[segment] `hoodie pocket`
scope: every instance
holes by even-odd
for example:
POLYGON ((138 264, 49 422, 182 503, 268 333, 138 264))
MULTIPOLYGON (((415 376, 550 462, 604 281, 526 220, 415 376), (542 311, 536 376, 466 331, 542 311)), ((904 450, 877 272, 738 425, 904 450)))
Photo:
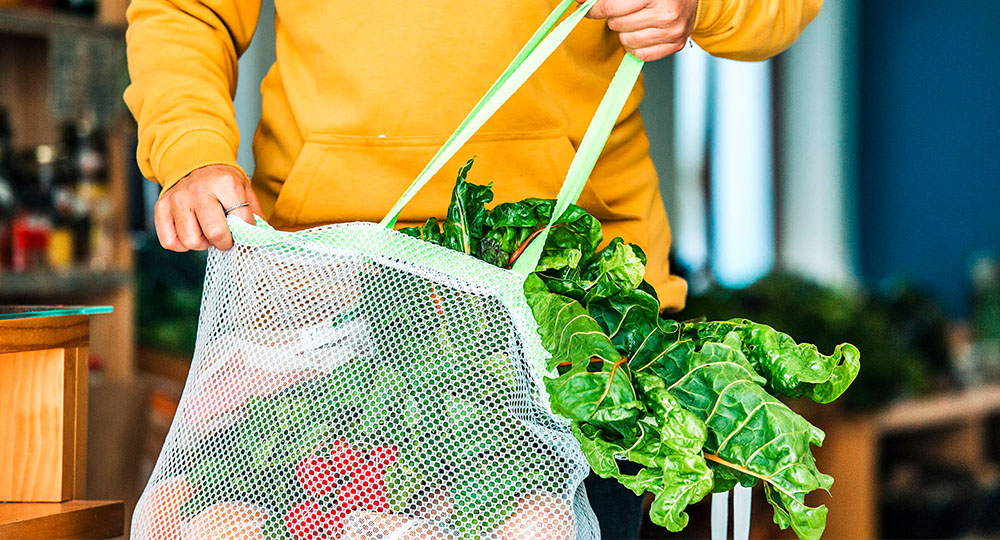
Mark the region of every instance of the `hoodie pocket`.
MULTIPOLYGON (((271 220, 278 228, 302 228, 335 222, 378 221, 384 216, 439 148, 443 141, 435 137, 365 137, 329 134, 310 134, 278 195, 271 220)), ((513 133, 476 134, 411 201, 400 215, 399 224, 413 224, 434 216, 442 218, 448 204, 458 169, 470 158, 477 157, 468 179, 477 184, 493 183, 496 203, 534 197, 553 198, 557 195, 575 151, 570 139, 560 130, 513 133)), ((606 205, 588 182, 578 203, 600 219, 617 219, 616 213, 606 205)))

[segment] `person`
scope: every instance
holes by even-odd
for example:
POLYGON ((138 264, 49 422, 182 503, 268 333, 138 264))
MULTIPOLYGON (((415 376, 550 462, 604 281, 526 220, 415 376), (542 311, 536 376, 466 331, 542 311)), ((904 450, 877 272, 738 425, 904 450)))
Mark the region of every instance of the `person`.
MULTIPOLYGON (((229 249, 233 245, 224 210, 249 221, 257 213, 278 229, 298 229, 335 222, 379 221, 553 8, 558 0, 428 0, 421 2, 371 0, 350 2, 275 0, 276 60, 261 84, 262 116, 253 143, 256 166, 251 181, 236 162, 238 135, 232 102, 237 80, 237 60, 252 40, 262 0, 132 0, 128 9, 127 54, 131 83, 123 97, 138 123, 138 162, 143 175, 163 185, 154 218, 159 243, 171 250, 229 249)), ((691 39, 712 55, 741 60, 764 60, 788 47, 817 13, 823 0, 599 0, 569 38, 402 212, 398 226, 415 225, 445 208, 459 164, 477 154, 472 181, 493 181, 497 202, 534 197, 554 197, 593 113, 625 50, 648 62, 676 53, 691 39)), ((668 271, 670 233, 638 106, 644 92, 640 83, 632 93, 578 202, 603 223, 605 240, 618 236, 644 247, 648 258, 646 278, 657 291, 663 309, 681 309, 687 285, 668 271)), ((637 537, 638 505, 632 497, 623 508, 595 503, 606 538, 637 537)), ((607 488, 607 499, 624 500, 613 484, 591 484, 594 497, 607 488)))

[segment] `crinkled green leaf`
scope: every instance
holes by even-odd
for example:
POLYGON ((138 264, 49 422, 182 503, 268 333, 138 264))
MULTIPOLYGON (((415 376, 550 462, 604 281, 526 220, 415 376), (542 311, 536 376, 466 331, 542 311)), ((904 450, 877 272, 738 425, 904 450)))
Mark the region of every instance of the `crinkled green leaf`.
POLYGON ((582 279, 591 283, 584 298, 584 303, 588 305, 593 301, 607 298, 625 291, 634 290, 639 286, 643 279, 645 268, 645 256, 631 244, 624 243, 620 238, 614 238, 611 243, 595 255, 583 272, 582 279))
POLYGON ((640 374, 638 378, 645 403, 652 406, 652 415, 639 424, 639 434, 630 439, 611 439, 597 426, 576 422, 572 428, 593 470, 602 477, 615 478, 638 495, 648 491, 654 493, 655 498, 650 510, 652 519, 674 531, 682 530, 689 520, 684 510, 710 492, 712 487, 712 475, 701 452, 708 433, 705 425, 697 416, 683 408, 679 401, 666 391, 658 378, 640 374), (618 459, 628 460, 643 466, 635 475, 623 474, 617 464, 618 459))
MULTIPOLYGON (((593 303, 621 294, 636 290, 643 281, 645 255, 633 245, 624 243, 620 238, 614 238, 610 244, 590 258, 580 273, 566 272, 545 272, 541 274, 547 285, 552 292, 570 297, 581 302, 589 307, 593 303)), ((546 268, 538 268, 541 273, 546 268)))
POLYGON ((652 364, 646 369, 661 377, 670 392, 690 411, 698 415, 710 430, 704 449, 708 458, 738 473, 733 475, 745 485, 753 485, 758 479, 763 481, 771 494, 770 500, 775 509, 775 521, 783 528, 791 526, 800 538, 820 538, 825 523, 826 507, 808 508, 804 503, 805 495, 817 489, 829 489, 833 478, 818 472, 810 445, 821 445, 824 437, 822 432, 768 393, 761 385, 763 378, 758 375, 739 349, 739 341, 732 333, 726 343, 705 343, 699 351, 690 346, 691 355, 665 355, 662 360, 652 364))
POLYGON ((619 362, 622 358, 598 324, 579 303, 569 298, 550 292, 544 282, 535 273, 526 279, 524 288, 527 299, 538 325, 538 329, 544 347, 553 354, 547 364, 551 371, 559 367, 586 368, 594 361, 613 364, 619 362))
POLYGON ((545 379, 553 409, 567 418, 608 426, 623 436, 631 435, 642 406, 637 400, 625 361, 599 326, 580 304, 568 298, 550 293, 535 274, 527 279, 525 287, 535 317, 538 321, 543 344, 549 351, 557 351, 549 361, 550 369, 558 370, 558 377, 545 379))
POLYGON ((483 186, 470 183, 466 181, 467 175, 473 164, 471 158, 459 171, 458 177, 452 195, 446 218, 442 225, 442 246, 469 254, 479 251, 478 247, 487 213, 485 205, 494 199, 490 184, 483 186))
POLYGON ((661 320, 658 315, 659 303, 656 297, 638 289, 632 289, 614 296, 589 303, 587 309, 599 323, 618 349, 623 354, 631 358, 646 339, 647 335, 659 326, 667 324, 671 331, 676 331, 677 322, 661 320))
MULTIPOLYGON (((501 267, 510 267, 527 245, 548 223, 555 203, 547 199, 527 199, 519 202, 500 204, 490 211, 485 222, 486 231, 481 244, 481 259, 501 267)), ((578 276, 583 257, 590 257, 601 241, 601 230, 600 223, 580 207, 572 204, 553 225, 545 244, 539 266, 548 270, 558 270, 578 276)))
POLYGON ((442 241, 442 236, 440 227, 436 218, 430 217, 424 225, 416 227, 408 227, 399 229, 399 232, 430 242, 441 245, 442 241))
POLYGON ((791 337, 768 326, 743 319, 735 319, 727 322, 695 323, 692 328, 700 340, 717 340, 732 332, 738 333, 741 339, 741 349, 757 372, 767 379, 767 388, 775 393, 791 397, 807 397, 820 403, 828 403, 834 401, 846 390, 856 377, 860 369, 860 352, 851 344, 839 344, 829 356, 821 354, 813 344, 797 344, 791 337))

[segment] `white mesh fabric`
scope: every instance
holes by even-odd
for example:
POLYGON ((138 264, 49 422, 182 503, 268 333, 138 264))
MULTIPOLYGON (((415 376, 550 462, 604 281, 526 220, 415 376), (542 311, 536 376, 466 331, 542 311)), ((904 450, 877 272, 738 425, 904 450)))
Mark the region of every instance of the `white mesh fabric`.
POLYGON ((183 396, 160 457, 134 515, 132 534, 135 539, 442 539, 598 539, 598 526, 581 484, 590 468, 564 420, 551 413, 542 382, 544 352, 522 290, 523 277, 455 252, 367 223, 332 225, 289 234, 233 222, 237 247, 209 256, 196 350, 183 396))

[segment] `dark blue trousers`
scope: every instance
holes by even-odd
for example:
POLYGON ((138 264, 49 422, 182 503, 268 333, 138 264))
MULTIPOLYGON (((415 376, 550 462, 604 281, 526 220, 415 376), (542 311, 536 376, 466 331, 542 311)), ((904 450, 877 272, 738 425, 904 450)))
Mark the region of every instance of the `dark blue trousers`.
MULTIPOLYGON (((585 481, 586 490, 592 507, 598 519, 603 540, 638 540, 641 526, 643 519, 642 497, 636 495, 613 479, 603 479, 592 473, 585 481)), ((625 469, 625 463, 619 463, 625 469)))

